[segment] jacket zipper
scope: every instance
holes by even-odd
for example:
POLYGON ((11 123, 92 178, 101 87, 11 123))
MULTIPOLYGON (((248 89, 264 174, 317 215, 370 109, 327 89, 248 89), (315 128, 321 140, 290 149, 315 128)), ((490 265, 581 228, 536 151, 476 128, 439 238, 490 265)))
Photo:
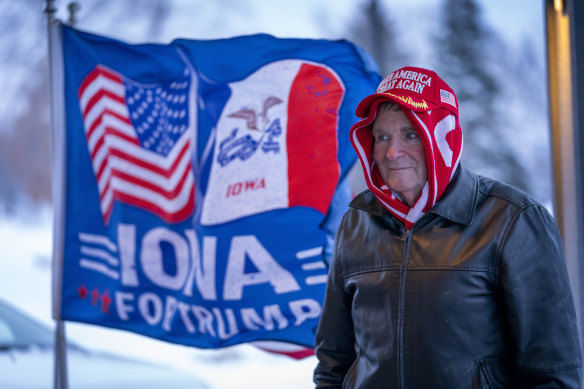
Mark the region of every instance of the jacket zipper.
POLYGON ((405 242, 403 260, 400 271, 399 297, 397 330, 398 330, 397 339, 398 353, 397 352, 399 388, 401 389, 405 389, 404 364, 404 344, 403 333, 405 309, 405 286, 409 257, 412 231, 411 229, 406 231, 406 235, 402 238, 405 242))

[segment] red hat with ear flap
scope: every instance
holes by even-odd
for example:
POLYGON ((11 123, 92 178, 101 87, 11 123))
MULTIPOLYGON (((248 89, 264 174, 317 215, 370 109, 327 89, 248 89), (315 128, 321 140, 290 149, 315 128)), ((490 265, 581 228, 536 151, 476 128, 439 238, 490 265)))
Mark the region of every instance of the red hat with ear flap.
POLYGON ((395 71, 383 79, 375 92, 361 101, 356 110, 357 116, 363 118, 352 127, 350 134, 351 142, 356 151, 362 165, 367 186, 386 209, 404 223, 409 230, 417 220, 438 201, 456 171, 460 161, 463 137, 458 118, 458 102, 454 91, 433 71, 416 67, 405 67, 395 71), (410 207, 385 185, 378 168, 372 160, 373 138, 371 131, 379 104, 385 101, 397 104, 402 110, 417 132, 424 146, 428 180, 414 204, 410 207))

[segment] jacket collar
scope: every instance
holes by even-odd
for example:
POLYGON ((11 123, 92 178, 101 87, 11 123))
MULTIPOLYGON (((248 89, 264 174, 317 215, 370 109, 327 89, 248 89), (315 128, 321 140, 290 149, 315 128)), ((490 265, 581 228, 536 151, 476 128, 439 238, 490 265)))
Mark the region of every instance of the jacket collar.
POLYGON ((469 170, 462 166, 460 166, 442 196, 433 208, 428 211, 428 213, 433 213, 443 217, 454 222, 466 225, 470 225, 472 223, 476 210, 478 200, 479 188, 478 177, 469 170))
MULTIPOLYGON (((476 210, 479 191, 479 186, 478 177, 473 173, 461 165, 458 169, 442 196, 432 209, 426 212, 435 214, 457 223, 467 225, 472 223, 476 210)), ((365 211, 373 215, 382 216, 389 214, 370 191, 366 190, 353 199, 348 206, 365 211)))

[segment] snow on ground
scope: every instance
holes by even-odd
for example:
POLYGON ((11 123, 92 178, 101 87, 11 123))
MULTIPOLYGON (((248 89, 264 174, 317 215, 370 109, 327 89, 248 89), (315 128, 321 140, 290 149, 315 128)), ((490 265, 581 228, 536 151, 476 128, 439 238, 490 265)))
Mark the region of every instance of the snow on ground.
MULTIPOLYGON (((67 322, 65 326, 67 338, 79 344, 95 350, 100 350, 137 357, 193 373, 215 389, 275 389, 297 389, 312 388, 312 373, 317 359, 311 357, 298 361, 285 357, 267 353, 248 345, 237 346, 219 350, 202 350, 163 342, 143 336, 124 331, 84 324, 67 322)), ((15 215, 0 215, 0 298, 6 300, 37 319, 52 326, 51 293, 52 214, 49 208, 38 211, 21 212, 15 215)))

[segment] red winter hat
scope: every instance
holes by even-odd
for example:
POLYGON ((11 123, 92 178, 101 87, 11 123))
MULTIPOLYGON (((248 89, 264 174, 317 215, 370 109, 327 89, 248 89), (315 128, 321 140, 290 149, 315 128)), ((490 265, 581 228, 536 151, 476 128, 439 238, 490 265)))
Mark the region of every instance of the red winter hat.
POLYGON ((356 110, 357 117, 367 117, 371 104, 377 100, 386 100, 394 102, 403 107, 418 112, 430 111, 441 107, 447 109, 458 118, 458 104, 453 90, 433 71, 416 67, 404 67, 388 75, 379 85, 375 94, 370 95, 360 102, 356 110))
POLYGON ((356 114, 363 119, 354 124, 350 132, 350 139, 362 165, 367 186, 386 209, 402 222, 408 230, 427 211, 433 207, 443 194, 459 165, 462 149, 462 132, 458 119, 458 104, 453 90, 433 71, 415 67, 405 67, 392 73, 381 82, 375 93, 362 100, 356 110, 356 114), (421 138, 424 148, 428 179, 415 203, 411 206, 407 205, 386 185, 372 156, 374 141, 371 131, 379 104, 385 101, 394 102, 400 107, 421 138))

